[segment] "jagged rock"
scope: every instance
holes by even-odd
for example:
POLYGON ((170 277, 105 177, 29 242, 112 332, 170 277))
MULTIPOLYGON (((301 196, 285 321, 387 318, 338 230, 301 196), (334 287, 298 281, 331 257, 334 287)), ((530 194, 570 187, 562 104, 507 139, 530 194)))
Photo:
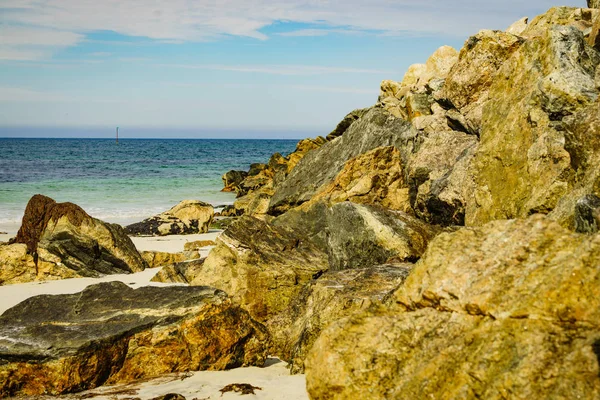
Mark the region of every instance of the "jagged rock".
POLYGON ((226 210, 221 214, 231 216, 250 215, 263 218, 267 211, 270 200, 276 187, 285 180, 288 175, 302 158, 310 151, 320 147, 328 140, 320 136, 314 139, 306 139, 299 141, 294 152, 285 157, 278 153, 273 154, 267 165, 261 164, 252 164, 247 178, 238 184, 236 190, 238 198, 234 203, 233 207, 226 210))
POLYGON ((151 279, 152 282, 173 283, 183 283, 188 284, 192 282, 194 278, 200 274, 205 258, 198 258, 191 260, 183 261, 178 263, 166 265, 151 279))
POLYGON ((250 312, 252 316, 260 321, 265 321, 287 307, 292 298, 296 296, 304 284, 328 269, 326 252, 308 241, 302 240, 298 234, 293 234, 284 229, 250 216, 242 216, 216 239, 216 247, 212 249, 205 261, 200 272, 192 281, 192 285, 207 285, 216 287, 230 293, 234 301, 240 304, 250 312))
POLYGON ((432 54, 425 64, 416 64, 410 66, 401 83, 387 80, 383 81, 378 102, 389 112, 397 117, 411 121, 416 118, 432 114, 432 106, 434 99, 434 95, 443 85, 444 80, 451 68, 457 62, 458 52, 450 46, 442 46, 432 54))
POLYGON ((588 8, 600 8, 600 0, 587 0, 587 4, 588 8))
POLYGON ((278 215, 293 207, 302 204, 327 187, 341 171, 347 161, 376 148, 394 145, 402 152, 404 147, 410 147, 410 143, 416 134, 412 125, 402 119, 396 118, 381 108, 373 107, 364 116, 353 123, 343 135, 334 141, 328 142, 319 148, 308 153, 304 157, 281 184, 277 187, 269 205, 269 214, 278 215))
POLYGON ((529 39, 502 65, 489 91, 489 100, 484 109, 481 131, 481 140, 471 166, 475 184, 474 194, 468 203, 466 211, 466 224, 478 225, 496 219, 523 217, 536 212, 547 213, 554 209, 559 199, 569 192, 574 180, 574 172, 571 166, 571 157, 565 145, 565 116, 573 115, 595 101, 598 95, 593 79, 596 67, 600 62, 600 55, 585 43, 582 33, 574 27, 556 25, 529 39))
POLYGON ((451 68, 446 78, 445 83, 438 96, 438 101, 459 111, 453 114, 451 109, 447 114, 449 125, 455 130, 459 130, 469 133, 478 133, 481 125, 481 116, 483 108, 488 99, 489 89, 500 66, 520 47, 524 40, 512 34, 498 31, 482 30, 476 35, 469 38, 459 53, 458 60, 451 68))
POLYGON ((402 212, 388 210, 381 207, 370 205, 361 205, 348 202, 334 204, 327 212, 327 239, 330 269, 335 271, 351 268, 357 268, 381 264, 393 260, 414 262, 423 254, 429 242, 439 231, 423 222, 402 212))
POLYGON ((47 280, 80 277, 98 277, 107 274, 121 274, 142 271, 146 265, 133 244, 119 225, 105 223, 90 216, 81 208, 71 203, 58 203, 47 197, 39 194, 32 197, 26 207, 22 224, 17 235, 11 242, 11 246, 2 246, 0 252, 5 263, 0 271, 0 284, 20 283, 35 280, 47 280))
POLYGON ((19 243, 11 245, 5 244, 0 245, 0 285, 7 284, 28 282, 36 280, 37 276, 36 264, 33 255, 28 253, 26 244, 19 243))
POLYGON ((334 323, 317 339, 305 362, 308 392, 312 399, 462 398, 466 399, 487 398, 600 398, 598 343, 600 338, 600 299, 596 294, 600 275, 600 243, 598 236, 587 236, 570 232, 540 215, 525 220, 496 221, 479 228, 464 228, 454 233, 440 235, 430 245, 425 255, 416 265, 405 282, 391 297, 388 305, 357 314, 334 323))
POLYGON ((597 233, 600 225, 600 198, 595 195, 586 195, 577 201, 575 208, 575 227, 577 232, 584 233, 597 233))
POLYGON ((144 251, 140 253, 142 257, 146 262, 149 268, 154 268, 168 265, 184 261, 189 258, 183 252, 175 253, 164 252, 156 251, 144 251))
POLYGON ((207 233, 214 216, 214 210, 212 205, 196 200, 184 200, 167 211, 138 223, 132 224, 124 227, 128 234, 135 235, 155 235, 162 236, 172 234, 182 234, 207 233))
POLYGON ((262 365, 266 358, 266 343, 268 336, 263 326, 251 319, 247 312, 232 304, 224 292, 208 287, 145 287, 134 290, 119 281, 90 286, 80 293, 64 295, 44 295, 31 298, 8 310, 0 318, 0 396, 52 394, 56 395, 89 389, 105 384, 122 383, 172 372, 202 370, 219 370, 249 365, 262 365))
POLYGON ((508 28, 507 28, 505 32, 514 35, 518 36, 522 34, 525 30, 527 27, 528 22, 529 18, 528 17, 524 17, 519 20, 515 22, 508 28))
POLYGON ((289 361, 291 373, 302 373, 304 369, 304 359, 323 329, 332 323, 355 312, 367 309, 372 305, 381 304, 384 298, 404 281, 412 268, 412 264, 402 264, 400 265, 384 265, 326 273, 317 279, 305 286, 297 298, 293 300, 288 311, 280 315, 273 323, 273 341, 281 343, 279 355, 289 361))
POLYGON ((224 187, 222 190, 224 192, 231 192, 235 191, 240 183, 248 176, 248 172, 242 171, 230 170, 222 176, 223 183, 224 187))
POLYGON ((289 345, 285 334, 281 334, 282 321, 289 317, 289 307, 308 283, 329 270, 339 270, 351 268, 364 268, 389 262, 415 261, 422 254, 428 242, 439 231, 404 213, 388 210, 379 207, 343 202, 330 207, 318 202, 308 209, 295 209, 269 222, 246 216, 242 217, 218 238, 216 247, 211 251, 197 275, 192 281, 193 285, 208 285, 215 286, 231 294, 234 301, 249 311, 252 316, 266 325, 275 337, 270 345, 273 354, 289 354, 289 345))
POLYGON ((321 191, 313 196, 309 203, 321 201, 331 204, 342 202, 348 200, 356 203, 371 204, 378 204, 389 209, 412 212, 410 203, 408 186, 405 181, 400 153, 393 145, 374 149, 346 162, 342 169, 331 183, 321 191))
POLYGON ((410 188, 410 201, 417 216, 428 223, 440 225, 464 225, 466 199, 471 188, 472 179, 468 171, 468 167, 474 149, 478 142, 475 136, 455 131, 446 131, 431 134, 425 138, 415 154, 409 161, 407 167, 407 175, 410 188))
POLYGON ((545 13, 538 16, 529 22, 526 29, 519 35, 528 38, 532 38, 538 36, 544 36, 549 29, 554 25, 571 26, 581 31, 585 38, 590 36, 593 21, 600 15, 600 11, 596 9, 590 9, 570 7, 553 7, 545 13))
POLYGON ((211 240, 197 240, 199 241, 186 242, 184 245, 184 250, 187 251, 191 251, 200 249, 209 246, 214 246, 215 242, 211 240))
POLYGON ((368 110, 368 108, 363 109, 357 109, 353 111, 346 115, 342 121, 340 121, 336 127, 331 133, 326 136, 326 140, 330 141, 344 134, 354 122, 362 117, 368 110))
POLYGON ((186 398, 182 395, 175 393, 170 393, 150 399, 151 400, 186 400, 186 398))

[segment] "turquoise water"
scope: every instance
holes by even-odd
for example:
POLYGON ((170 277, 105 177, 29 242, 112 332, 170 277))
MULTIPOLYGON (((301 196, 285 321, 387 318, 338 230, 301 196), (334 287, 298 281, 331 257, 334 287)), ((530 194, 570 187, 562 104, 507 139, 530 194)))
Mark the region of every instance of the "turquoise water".
POLYGON ((199 199, 216 205, 231 204, 234 200, 234 194, 220 192, 222 185, 221 175, 231 169, 247 170, 250 164, 256 162, 267 162, 273 153, 279 152, 285 155, 294 150, 297 140, 238 140, 192 139, 171 140, 167 139, 134 139, 120 140, 118 145, 111 139, 0 139, 0 230, 12 230, 20 223, 26 203, 32 195, 39 193, 49 196, 60 202, 68 201, 78 204, 93 216, 106 221, 124 224, 137 221, 167 209, 184 199, 199 199))

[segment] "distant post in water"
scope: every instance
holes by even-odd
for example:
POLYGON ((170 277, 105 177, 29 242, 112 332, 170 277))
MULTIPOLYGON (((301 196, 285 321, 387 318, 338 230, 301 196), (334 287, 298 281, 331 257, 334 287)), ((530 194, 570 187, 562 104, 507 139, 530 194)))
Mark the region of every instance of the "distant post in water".
POLYGON ((116 127, 116 144, 118 144, 118 137, 119 127, 116 127))

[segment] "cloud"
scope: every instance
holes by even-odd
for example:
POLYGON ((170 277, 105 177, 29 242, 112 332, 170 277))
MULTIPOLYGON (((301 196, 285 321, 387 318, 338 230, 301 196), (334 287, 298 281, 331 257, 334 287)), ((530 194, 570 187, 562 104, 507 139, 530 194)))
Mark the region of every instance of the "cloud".
POLYGON ((312 37, 325 36, 331 34, 358 35, 363 34, 364 31, 345 29, 301 29, 292 31, 278 33, 279 36, 290 37, 312 37))
MULTIPOLYGON (((80 42, 89 32, 112 31, 123 35, 177 43, 195 41, 215 40, 225 36, 247 37, 262 40, 268 39, 263 29, 277 22, 288 22, 313 25, 318 24, 319 29, 304 29, 280 33, 281 36, 321 36, 331 32, 380 32, 387 35, 405 34, 466 36, 483 28, 503 29, 521 16, 542 12, 554 4, 549 0, 515 0, 491 1, 469 0, 430 0, 426 2, 414 0, 280 0, 222 0, 216 1, 194 0, 1 0, 0 5, 0 36, 13 53, 25 46, 41 46, 52 47, 71 46, 80 42)), ((584 5, 582 0, 562 0, 567 5, 584 5)), ((11 54, 5 48, 4 58, 11 54)))
POLYGON ((197 69, 223 71, 266 74, 277 75, 312 75, 335 74, 343 73, 350 74, 391 74, 391 71, 372 69, 367 69, 343 67, 314 66, 312 65, 214 65, 192 64, 155 64, 164 67, 191 69, 197 69))

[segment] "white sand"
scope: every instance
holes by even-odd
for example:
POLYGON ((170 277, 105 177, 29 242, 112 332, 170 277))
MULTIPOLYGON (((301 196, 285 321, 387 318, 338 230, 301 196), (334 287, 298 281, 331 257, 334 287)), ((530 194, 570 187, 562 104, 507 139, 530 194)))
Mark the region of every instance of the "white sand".
MULTIPOLYGON (((159 251, 173 253, 184 251, 184 243, 202 240, 210 240, 214 241, 223 230, 212 229, 207 233, 201 234, 179 235, 173 235, 154 237, 130 237, 138 250, 139 251, 159 251)), ((201 255, 203 256, 207 255, 202 253, 206 253, 213 247, 202 248, 201 255)))
POLYGON ((304 400, 308 399, 305 387, 305 375, 290 375, 285 363, 275 358, 269 358, 265 368, 252 367, 232 369, 228 371, 203 371, 184 374, 172 374, 147 382, 124 385, 106 386, 78 394, 81 395, 98 395, 88 398, 105 400, 138 397, 142 399, 149 399, 170 393, 178 393, 189 399, 236 399, 240 398, 266 400, 304 400), (245 383, 263 389, 261 390, 255 389, 255 395, 242 395, 238 393, 229 392, 221 394, 220 389, 232 383, 245 383))
MULTIPOLYGON (((144 400, 170 393, 178 393, 190 400, 195 398, 199 400, 234 399, 283 400, 308 400, 304 375, 290 375, 285 363, 275 359, 269 359, 268 366, 261 368, 256 367, 238 368, 227 371, 202 371, 184 374, 172 374, 150 381, 125 385, 100 387, 83 393, 90 394, 99 394, 90 399, 123 399, 137 397, 144 400), (245 383, 263 388, 255 391, 256 395, 246 395, 230 392, 221 395, 220 389, 231 383, 245 383)), ((0 286, 0 313, 26 299, 33 296, 43 294, 65 294, 79 292, 89 285, 101 282, 114 281, 124 282, 131 287, 181 285, 160 283, 149 281, 161 268, 154 268, 133 274, 111 275, 100 278, 80 278, 0 286)), ((131 237, 139 252, 149 250, 171 252, 181 252, 185 242, 200 240, 214 240, 222 231, 212 230, 205 234, 185 235, 176 235, 161 237, 131 237)), ((5 235, 0 235, 0 241, 5 241, 15 236, 16 230, 5 235)), ((64 398, 80 398, 81 393, 64 396, 64 398)), ((211 247, 201 250, 202 257, 207 254, 211 247)))

